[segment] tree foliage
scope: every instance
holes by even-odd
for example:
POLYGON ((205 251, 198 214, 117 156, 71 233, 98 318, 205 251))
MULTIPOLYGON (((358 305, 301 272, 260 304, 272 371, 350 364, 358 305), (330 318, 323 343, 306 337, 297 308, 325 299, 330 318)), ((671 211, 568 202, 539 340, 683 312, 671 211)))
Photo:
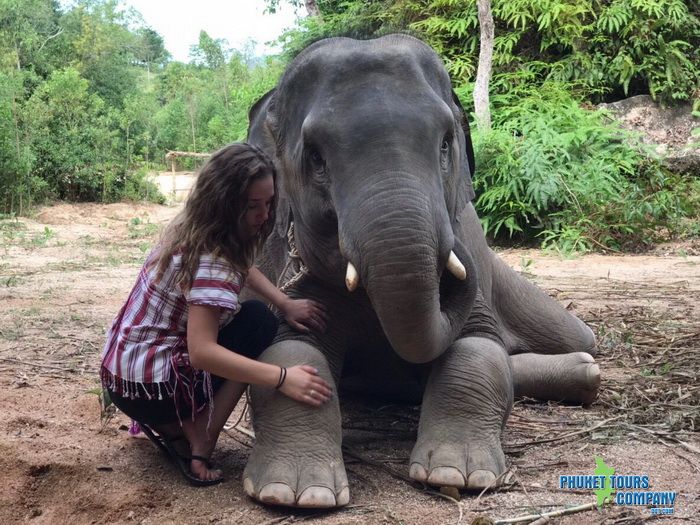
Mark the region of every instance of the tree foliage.
POLYGON ((0 0, 0 211, 24 213, 32 203, 48 199, 91 200, 108 201, 158 195, 144 177, 145 170, 163 169, 166 150, 212 151, 230 142, 245 138, 247 126, 247 112, 252 103, 274 85, 283 66, 273 59, 255 62, 250 55, 229 49, 227 43, 202 32, 198 44, 192 48, 190 63, 173 62, 158 33, 144 24, 138 12, 124 9, 117 0, 79 0, 65 9, 53 0, 0 0))
MULTIPOLYGON (((700 4, 695 0, 492 0, 496 37, 494 55, 495 74, 512 73, 525 69, 537 73, 531 78, 534 83, 550 80, 574 82, 586 97, 594 101, 647 93, 664 103, 700 97, 700 4)), ((459 85, 474 81, 479 51, 479 33, 476 0, 318 0, 323 20, 309 19, 303 29, 287 35, 288 50, 293 54, 310 42, 324 36, 343 35, 366 38, 396 31, 407 31, 425 40, 442 56, 455 83, 459 85)), ((268 6, 274 9, 280 0, 268 0, 268 6)))
MULTIPOLYGON (((0 0, 0 212, 25 212, 33 204, 50 198, 108 201, 157 195, 144 176, 145 171, 163 169, 166 150, 213 151, 230 141, 244 140, 249 107, 275 84, 287 60, 307 44, 324 36, 346 35, 360 39, 403 30, 427 41, 444 58, 455 89, 467 109, 470 104, 479 53, 479 27, 475 0, 264 0, 271 11, 284 1, 293 4, 300 14, 313 7, 321 16, 308 17, 284 37, 284 54, 280 59, 254 57, 249 49, 235 50, 202 30, 187 63, 172 61, 160 35, 144 23, 138 12, 123 7, 118 0, 76 0, 69 6, 56 0, 0 0)), ((496 25, 491 85, 493 132, 476 134, 478 206, 489 234, 534 237, 565 249, 627 247, 653 240, 652 230, 679 231, 683 216, 693 213, 700 202, 694 189, 660 169, 658 164, 608 123, 608 117, 583 109, 601 101, 647 92, 666 105, 693 99, 700 112, 700 5, 694 0, 490 0, 496 25)))

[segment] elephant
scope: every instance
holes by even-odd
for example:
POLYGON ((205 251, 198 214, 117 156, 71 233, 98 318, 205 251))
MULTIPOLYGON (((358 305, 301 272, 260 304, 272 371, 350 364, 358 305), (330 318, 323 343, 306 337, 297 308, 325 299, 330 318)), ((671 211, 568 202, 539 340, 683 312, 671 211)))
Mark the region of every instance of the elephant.
POLYGON ((258 267, 274 282, 285 283, 289 296, 313 299, 325 307, 328 320, 325 332, 298 333, 282 323, 275 340, 259 359, 282 367, 311 363, 334 388, 334 397, 320 408, 306 407, 273 389, 251 386, 249 396, 256 439, 243 475, 244 492, 259 502, 281 506, 328 508, 345 506, 351 498, 341 450, 342 430, 338 389, 352 370, 360 375, 366 393, 422 401, 416 441, 408 466, 411 479, 434 486, 478 490, 498 485, 507 467, 500 439, 516 395, 588 405, 596 399, 601 373, 595 361, 595 338, 591 329, 499 259, 489 247, 473 205, 474 156, 468 123, 441 58, 425 43, 403 33, 367 40, 331 38, 314 42, 292 60, 275 87, 250 109, 248 141, 272 156, 278 171, 277 222, 258 260, 258 267))

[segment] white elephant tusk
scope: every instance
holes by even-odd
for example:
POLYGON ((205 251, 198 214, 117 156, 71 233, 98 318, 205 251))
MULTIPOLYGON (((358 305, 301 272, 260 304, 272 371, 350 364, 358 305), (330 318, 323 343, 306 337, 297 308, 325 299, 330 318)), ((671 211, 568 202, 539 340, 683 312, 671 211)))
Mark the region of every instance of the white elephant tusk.
POLYGON ((351 292, 356 289, 359 282, 359 278, 357 270, 351 262, 348 262, 346 274, 345 282, 347 289, 351 292))
POLYGON ((447 263, 447 269, 457 278, 461 280, 466 280, 467 276, 466 269, 457 256, 453 251, 451 251, 447 263))

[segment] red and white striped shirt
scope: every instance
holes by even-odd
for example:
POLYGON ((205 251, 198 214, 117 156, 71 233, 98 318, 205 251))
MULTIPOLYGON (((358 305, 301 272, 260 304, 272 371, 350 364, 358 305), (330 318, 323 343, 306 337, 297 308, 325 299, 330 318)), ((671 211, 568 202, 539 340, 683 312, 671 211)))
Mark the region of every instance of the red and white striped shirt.
POLYGON ((126 302, 116 317, 108 333, 103 353, 101 377, 103 385, 126 397, 161 395, 160 386, 155 390, 148 387, 162 384, 170 396, 180 374, 203 376, 203 372, 192 369, 187 349, 187 330, 188 308, 191 304, 216 306, 220 308, 219 329, 228 324, 240 309, 239 296, 244 278, 224 260, 207 254, 202 255, 189 291, 184 293, 176 282, 176 276, 181 266, 181 255, 175 255, 160 280, 156 280, 157 264, 153 264, 158 253, 155 249, 147 259, 126 302))

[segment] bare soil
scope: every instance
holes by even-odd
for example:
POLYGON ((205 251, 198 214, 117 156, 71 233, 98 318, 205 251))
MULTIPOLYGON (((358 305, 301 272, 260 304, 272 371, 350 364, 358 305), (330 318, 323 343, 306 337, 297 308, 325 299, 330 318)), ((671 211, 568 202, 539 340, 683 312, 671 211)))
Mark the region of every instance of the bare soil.
POLYGON ((652 254, 633 256, 588 255, 569 259, 532 250, 508 250, 500 253, 510 265, 538 284, 597 331, 603 381, 599 400, 588 409, 518 400, 505 432, 504 445, 511 468, 504 489, 483 494, 442 494, 406 479, 419 408, 346 404, 344 447, 352 500, 346 508, 328 513, 264 507, 244 496, 241 478, 252 440, 234 427, 222 436, 214 458, 228 475, 226 483, 207 489, 191 488, 145 438, 129 436, 125 415, 101 410, 97 372, 105 330, 127 296, 147 251, 157 239, 158 228, 174 216, 178 208, 143 204, 59 205, 41 209, 33 219, 0 219, 0 519, 0 523, 203 523, 270 524, 300 522, 338 524, 415 524, 472 523, 480 515, 484 523, 596 502, 592 490, 559 490, 560 474, 593 474, 597 455, 619 474, 649 475, 651 490, 679 492, 673 515, 655 518, 645 506, 612 505, 551 520, 560 523, 700 522, 700 387, 698 381, 700 362, 700 257, 696 240, 660 247, 652 254))

